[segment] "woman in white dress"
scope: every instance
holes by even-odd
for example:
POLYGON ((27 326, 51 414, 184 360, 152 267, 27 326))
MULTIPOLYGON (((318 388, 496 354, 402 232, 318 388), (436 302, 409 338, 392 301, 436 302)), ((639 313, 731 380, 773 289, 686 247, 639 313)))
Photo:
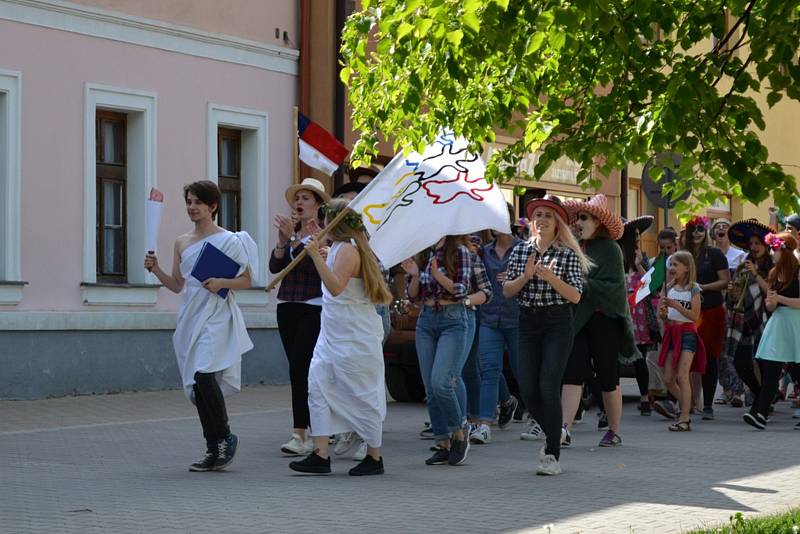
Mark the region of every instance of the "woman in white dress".
POLYGON ((182 295, 173 344, 185 394, 196 405, 206 441, 207 452, 203 459, 190 465, 189 469, 196 472, 222 470, 231 465, 238 445, 238 437, 230 432, 224 396, 239 392, 241 384, 241 355, 253 348, 233 291, 229 291, 224 299, 216 294, 222 287, 232 290, 249 288, 251 284, 251 273, 257 270, 257 246, 247 232, 232 233, 216 225, 214 221, 220 201, 220 191, 215 183, 208 181, 198 181, 184 187, 187 212, 195 226, 194 230, 177 238, 174 248, 175 255, 172 272, 168 274, 159 267, 157 256, 148 252, 143 265, 153 273, 166 288, 182 295), (190 274, 205 243, 210 243, 238 263, 240 267, 236 277, 231 279, 211 278, 202 283, 190 274))
POLYGON ((348 215, 327 234, 332 243, 326 259, 321 256, 317 239, 311 239, 305 246, 323 282, 323 301, 320 332, 309 371, 309 405, 312 437, 316 449, 303 460, 290 463, 289 467, 294 471, 317 474, 330 474, 329 435, 347 432, 356 432, 367 444, 367 456, 348 473, 355 476, 384 474, 380 449, 382 442, 382 426, 386 410, 382 345, 383 331, 382 321, 375 309, 375 304, 387 304, 392 298, 384 282, 377 260, 369 247, 365 231, 359 216, 347 208, 347 200, 335 199, 326 206, 326 216, 328 223, 343 210, 348 210, 348 215))

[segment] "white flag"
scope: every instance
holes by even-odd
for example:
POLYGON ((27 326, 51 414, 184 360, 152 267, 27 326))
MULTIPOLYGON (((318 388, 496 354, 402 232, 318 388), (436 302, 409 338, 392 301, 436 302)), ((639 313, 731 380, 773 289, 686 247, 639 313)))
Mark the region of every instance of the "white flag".
POLYGON ((503 233, 510 233, 510 222, 505 198, 497 185, 488 183, 484 177, 485 165, 479 156, 468 153, 466 139, 456 139, 452 134, 443 134, 433 144, 427 147, 422 155, 412 151, 407 157, 400 152, 348 206, 361 215, 370 237, 370 244, 379 260, 388 268, 435 244, 444 236, 468 234, 486 229, 493 229, 503 233))

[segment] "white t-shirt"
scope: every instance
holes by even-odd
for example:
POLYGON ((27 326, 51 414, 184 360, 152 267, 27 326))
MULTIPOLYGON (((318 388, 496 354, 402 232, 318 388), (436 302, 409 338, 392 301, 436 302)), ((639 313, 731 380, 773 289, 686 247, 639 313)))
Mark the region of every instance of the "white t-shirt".
POLYGON ((729 270, 733 271, 743 262, 748 253, 740 249, 731 245, 728 250, 725 254, 728 262, 728 266, 729 270))
MULTIPOLYGON (((692 297, 701 292, 699 285, 695 284, 690 288, 680 288, 676 286, 671 287, 667 293, 667 297, 677 301, 684 309, 691 310, 691 305, 692 297)), ((677 310, 673 308, 669 308, 667 314, 667 319, 677 322, 690 323, 694 321, 686 317, 677 310)))

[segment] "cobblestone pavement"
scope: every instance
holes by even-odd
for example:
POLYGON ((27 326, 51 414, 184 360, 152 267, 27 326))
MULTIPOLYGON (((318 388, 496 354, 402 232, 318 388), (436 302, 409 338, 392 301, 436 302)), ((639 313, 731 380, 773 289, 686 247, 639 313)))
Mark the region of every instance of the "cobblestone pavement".
POLYGON ((465 466, 424 466, 431 442, 417 439, 417 433, 427 416, 423 405, 390 404, 386 425, 384 455, 387 472, 383 477, 349 478, 345 471, 355 464, 348 458, 335 458, 333 477, 293 476, 279 450, 290 424, 289 395, 286 386, 250 387, 228 402, 233 430, 241 437, 241 450, 230 472, 188 473, 187 465, 200 457, 204 446, 194 410, 179 391, 0 402, 0 533, 55 532, 328 532, 548 532, 614 533, 679 532, 699 525, 725 522, 736 510, 748 514, 780 511, 799 502, 798 432, 793 430, 789 403, 781 403, 767 432, 754 431, 740 421, 741 410, 722 406, 714 422, 695 421, 691 434, 668 433, 662 417, 640 417, 633 402, 625 405, 622 448, 598 449, 594 414, 574 431, 573 448, 562 453, 564 475, 552 478, 535 476, 536 459, 541 443, 519 441, 520 424, 495 432, 492 444, 472 447, 465 466))

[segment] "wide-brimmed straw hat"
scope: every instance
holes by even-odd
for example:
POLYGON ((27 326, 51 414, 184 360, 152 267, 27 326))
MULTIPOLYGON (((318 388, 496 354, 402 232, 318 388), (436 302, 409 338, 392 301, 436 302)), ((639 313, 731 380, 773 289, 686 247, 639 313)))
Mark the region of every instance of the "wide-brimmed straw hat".
POLYGON ((598 219, 601 225, 606 228, 612 240, 617 240, 621 238, 624 232, 624 225, 620 216, 616 214, 608 208, 608 201, 605 195, 601 194, 597 194, 587 201, 566 201, 564 205, 570 216, 571 220, 574 220, 579 212, 586 212, 598 219))
POLYGON ((330 195, 326 192, 324 185, 318 180, 309 177, 304 179, 300 184, 294 184, 287 188, 285 195, 288 204, 292 207, 295 201, 295 196, 299 190, 307 190, 316 194, 321 198, 323 202, 329 202, 331 199, 330 195))
POLYGON ((652 215, 643 215, 638 217, 628 220, 623 219, 624 227, 624 234, 629 234, 627 233, 632 232, 637 228, 640 234, 644 233, 653 223, 655 219, 652 215))
POLYGON ((547 194, 540 198, 535 198, 528 201, 525 206, 527 218, 529 221, 533 219, 532 215, 534 210, 538 207, 546 207, 556 212, 562 219, 565 223, 569 224, 569 215, 560 199, 553 195, 547 194))
POLYGON ((749 249, 749 238, 755 235, 763 242, 766 235, 770 233, 775 233, 775 230, 753 218, 741 221, 731 224, 728 233, 729 241, 735 246, 741 249, 749 249))

